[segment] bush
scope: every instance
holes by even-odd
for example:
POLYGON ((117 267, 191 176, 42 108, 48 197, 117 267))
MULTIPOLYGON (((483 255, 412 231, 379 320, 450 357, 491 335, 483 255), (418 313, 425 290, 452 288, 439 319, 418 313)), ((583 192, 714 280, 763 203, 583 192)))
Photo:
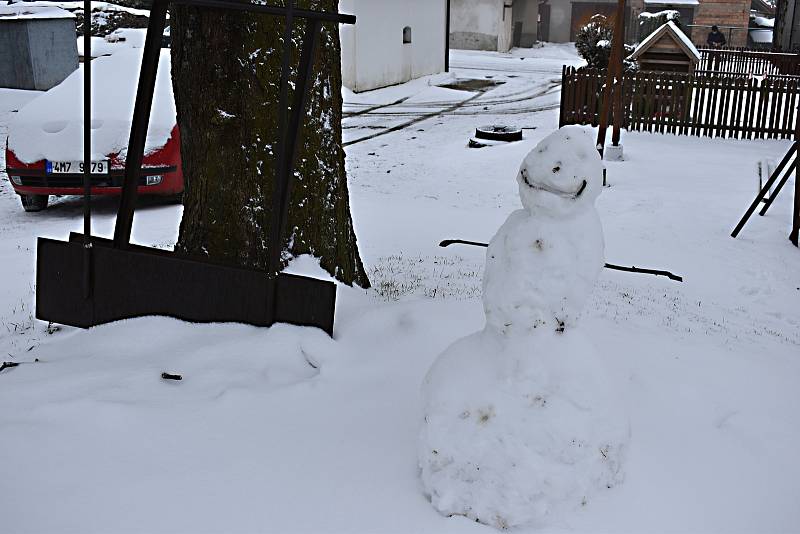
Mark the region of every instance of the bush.
MULTIPOLYGON (((608 67, 612 47, 613 33, 613 26, 611 22, 606 16, 598 14, 592 17, 587 24, 580 28, 577 33, 575 46, 579 54, 587 63, 587 68, 603 70, 608 67)), ((630 71, 637 69, 635 63, 623 59, 623 70, 630 71)), ((623 54, 625 59, 633 51, 633 47, 623 44, 624 50, 623 54)))
POLYGON ((638 38, 640 42, 647 38, 651 34, 667 22, 671 21, 683 32, 683 27, 680 20, 680 13, 676 10, 664 10, 656 13, 641 12, 639 16, 639 27, 638 38))
POLYGON ((606 16, 597 14, 592 17, 589 22, 580 28, 577 33, 575 46, 579 54, 587 63, 589 68, 596 69, 605 69, 608 65, 611 48, 611 43, 613 36, 613 26, 606 16))

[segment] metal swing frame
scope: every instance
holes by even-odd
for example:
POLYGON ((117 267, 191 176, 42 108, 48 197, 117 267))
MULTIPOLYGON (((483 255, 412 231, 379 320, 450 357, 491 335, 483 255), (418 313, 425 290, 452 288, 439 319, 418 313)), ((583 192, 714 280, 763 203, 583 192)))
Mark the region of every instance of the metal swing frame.
POLYGON ((233 267, 212 262, 192 260, 175 253, 131 244, 130 239, 141 168, 169 0, 154 0, 149 19, 126 159, 124 180, 113 240, 91 236, 91 54, 90 41, 91 1, 85 0, 84 51, 87 59, 84 63, 84 229, 82 234, 72 232, 68 241, 39 238, 37 246, 36 317, 42 320, 84 328, 129 318, 157 315, 169 316, 193 322, 238 322, 267 327, 277 322, 319 327, 332 336, 337 286, 332 282, 281 273, 282 237, 286 228, 292 177, 302 134, 302 119, 305 114, 314 55, 323 22, 353 24, 357 21, 352 15, 295 8, 293 0, 287 0, 284 7, 248 3, 244 0, 175 0, 171 3, 208 8, 243 11, 284 17, 286 21, 280 85, 278 158, 269 237, 269 255, 267 271, 233 267), (288 93, 292 47, 291 37, 295 19, 305 20, 305 29, 290 113, 288 93))

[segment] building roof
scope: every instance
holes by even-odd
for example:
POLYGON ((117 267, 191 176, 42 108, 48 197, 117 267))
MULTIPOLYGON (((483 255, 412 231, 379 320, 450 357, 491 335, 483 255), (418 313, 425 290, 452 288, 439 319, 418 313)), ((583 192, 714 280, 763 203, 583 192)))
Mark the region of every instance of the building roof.
POLYGON ((635 60, 657 42, 660 38, 666 34, 670 36, 691 59, 696 62, 700 62, 700 54, 689 38, 671 21, 669 21, 650 34, 645 40, 640 43, 629 57, 630 60, 635 60))
POLYGON ((695 6, 699 5, 699 0, 644 0, 644 5, 670 6, 695 6))
POLYGON ((29 6, 22 2, 9 5, 0 5, 0 21, 15 20, 50 19, 75 18, 75 15, 61 8, 49 6, 29 6))

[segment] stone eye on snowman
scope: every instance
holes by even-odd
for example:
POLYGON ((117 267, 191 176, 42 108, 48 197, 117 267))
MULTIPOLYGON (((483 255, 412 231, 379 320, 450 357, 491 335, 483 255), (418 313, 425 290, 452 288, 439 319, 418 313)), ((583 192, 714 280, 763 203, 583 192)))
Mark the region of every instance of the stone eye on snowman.
POLYGON ((587 505, 596 492, 609 489, 622 480, 622 460, 629 433, 628 419, 606 365, 577 327, 577 319, 604 264, 602 226, 594 203, 602 189, 602 164, 590 136, 578 127, 564 127, 545 138, 525 157, 517 177, 523 209, 513 212, 494 236, 487 250, 483 298, 486 328, 454 343, 440 355, 428 373, 422 386, 424 413, 418 449, 422 484, 434 507, 446 515, 459 515, 503 529, 528 524, 542 525, 562 520, 566 514, 587 505))

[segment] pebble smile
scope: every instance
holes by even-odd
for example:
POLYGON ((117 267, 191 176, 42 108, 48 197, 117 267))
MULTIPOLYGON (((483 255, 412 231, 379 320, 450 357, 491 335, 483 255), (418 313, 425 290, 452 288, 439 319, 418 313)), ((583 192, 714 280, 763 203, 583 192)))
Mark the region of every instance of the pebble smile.
POLYGON ((527 174, 523 169, 522 176, 524 183, 533 189, 545 191, 558 196, 566 198, 577 199, 584 191, 587 185, 587 181, 584 179, 578 189, 574 192, 570 192, 557 189, 540 184, 533 184, 528 179, 527 174))

